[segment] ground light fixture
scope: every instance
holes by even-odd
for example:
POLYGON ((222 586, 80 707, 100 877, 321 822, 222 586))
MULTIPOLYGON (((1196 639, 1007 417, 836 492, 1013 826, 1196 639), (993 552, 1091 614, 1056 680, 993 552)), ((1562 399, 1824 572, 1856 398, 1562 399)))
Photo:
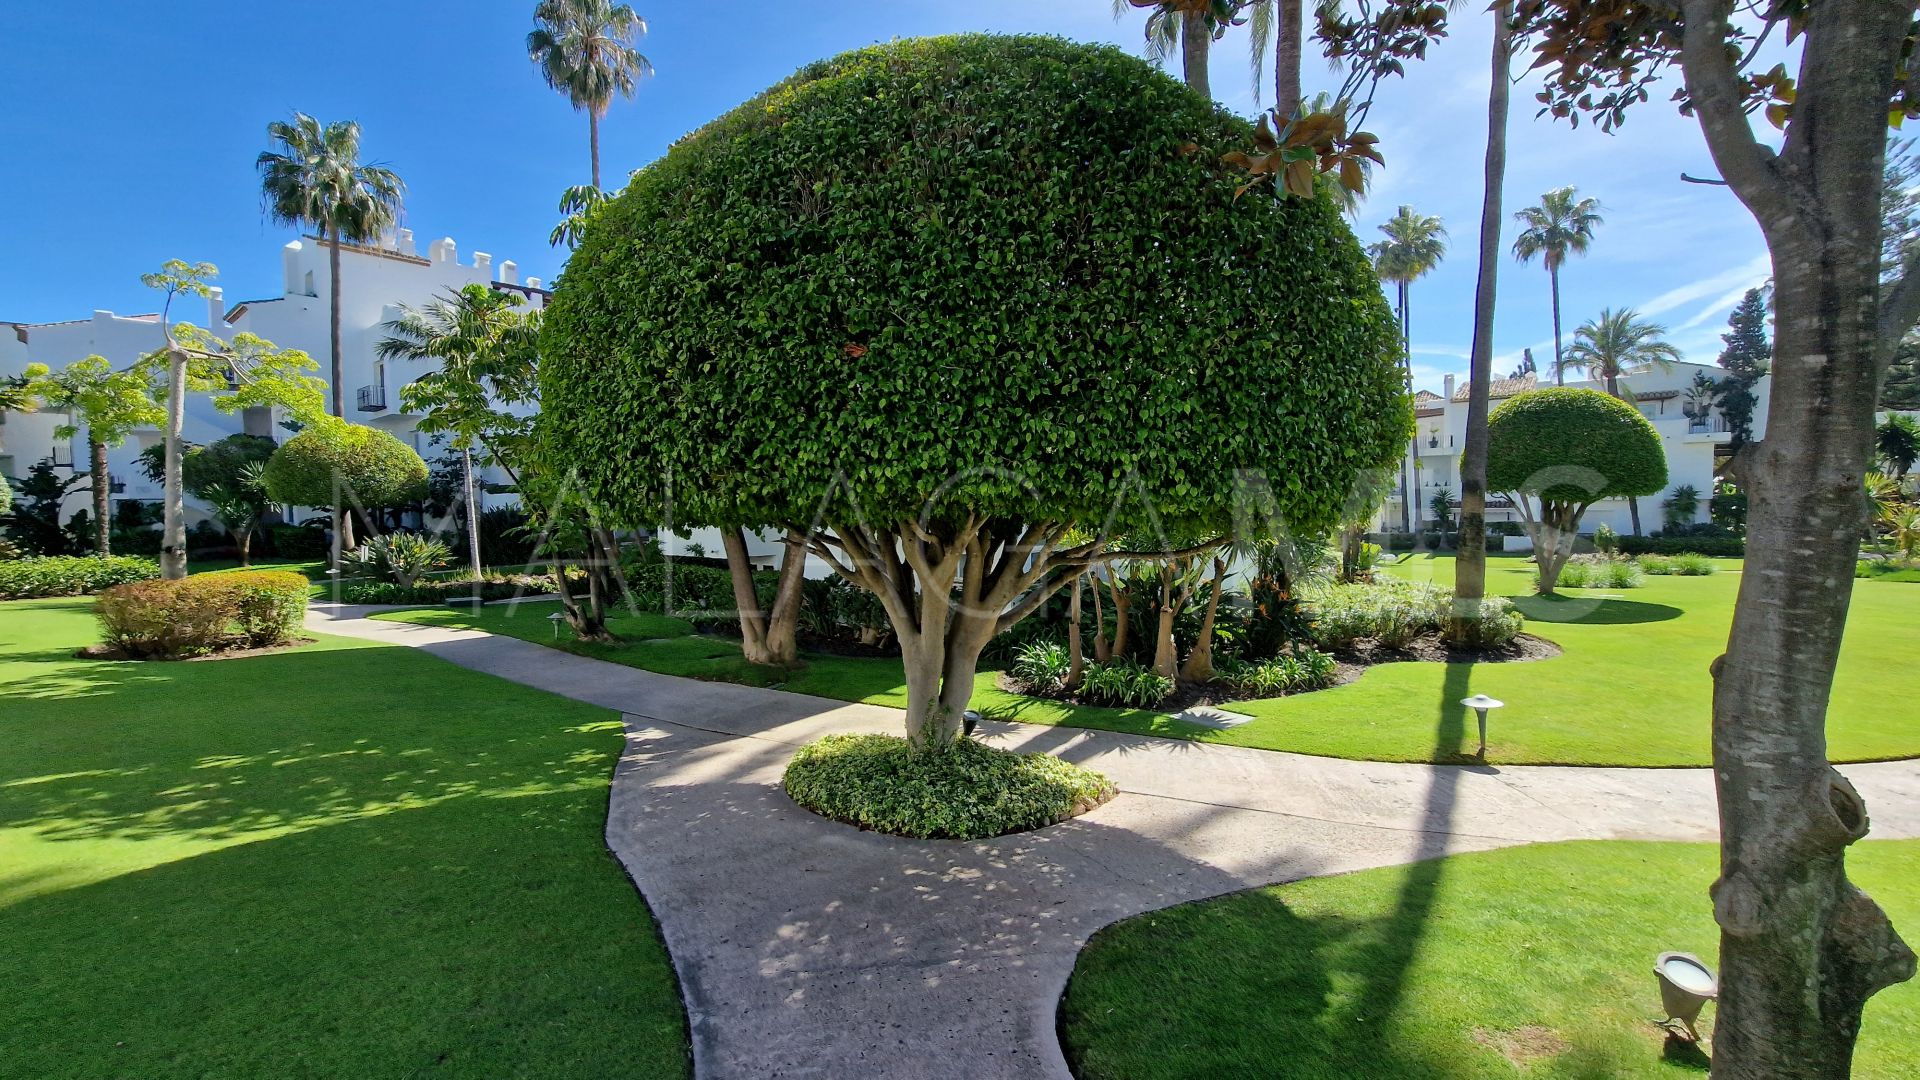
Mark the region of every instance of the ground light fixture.
POLYGON ((556 611, 548 616, 549 621, 552 627, 553 636, 556 641, 559 637, 560 627, 566 617, 564 613, 556 611))
POLYGON ((1699 1042, 1701 1037, 1693 1025, 1706 1002, 1717 998, 1717 979, 1711 970, 1694 955, 1682 952, 1663 952, 1657 956, 1654 970, 1661 992, 1663 1008, 1669 1019, 1662 1024, 1670 1029, 1676 1021, 1690 1041, 1699 1042))
POLYGON ((1487 733, 1488 711, 1502 707, 1505 703, 1482 693, 1478 693, 1470 697, 1461 700, 1461 704, 1473 710, 1477 713, 1479 745, 1476 757, 1485 758, 1487 750, 1487 733))

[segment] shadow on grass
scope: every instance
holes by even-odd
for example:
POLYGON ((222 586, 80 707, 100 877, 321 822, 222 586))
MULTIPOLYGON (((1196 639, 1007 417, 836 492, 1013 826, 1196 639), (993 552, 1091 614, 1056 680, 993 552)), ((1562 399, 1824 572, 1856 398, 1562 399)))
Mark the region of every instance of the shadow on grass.
POLYGON ((1662 604, 1601 597, 1556 594, 1546 596, 1534 595, 1516 596, 1512 598, 1514 604, 1528 619, 1548 623, 1574 623, 1596 625, 1625 625, 1669 621, 1681 617, 1684 613, 1681 609, 1662 604))

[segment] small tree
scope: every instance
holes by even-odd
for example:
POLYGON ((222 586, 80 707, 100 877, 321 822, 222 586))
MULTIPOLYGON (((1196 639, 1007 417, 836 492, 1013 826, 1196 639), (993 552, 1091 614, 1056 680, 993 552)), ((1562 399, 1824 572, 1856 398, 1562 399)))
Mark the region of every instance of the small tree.
POLYGON ((273 506, 262 480, 264 468, 277 447, 273 439, 237 433, 204 446, 188 447, 183 456, 183 482, 186 492, 208 504, 234 539, 241 565, 250 565, 250 548, 253 531, 260 518, 273 506))
MULTIPOLYGON (((265 490, 275 502, 306 506, 338 508, 335 519, 350 529, 350 507, 359 506, 370 530, 375 526, 369 514, 373 508, 400 506, 425 496, 429 469, 418 453, 388 432, 322 415, 313 419, 304 430, 274 450, 260 476, 265 490)), ((335 532, 336 551, 352 546, 350 534, 335 532)))
POLYGON ((1254 518, 1308 531, 1332 526, 1359 473, 1391 463, 1412 425, 1396 367, 1393 323, 1358 244, 1328 199, 1235 197, 1245 178, 1220 157, 1251 138, 1249 126, 1120 50, 1038 38, 962 36, 891 43, 819 63, 679 143, 591 218, 544 319, 542 445, 620 525, 673 520, 801 531, 815 555, 880 598, 904 653, 910 737, 931 747, 957 739, 982 647, 1093 565, 1125 554, 1111 543, 1118 535, 1201 536, 1193 546, 1154 542, 1155 559, 1208 551, 1233 528, 1247 470, 1273 476, 1272 504, 1254 518))
POLYGON ((1920 458, 1920 421, 1909 415, 1895 413, 1887 416, 1875 428, 1875 442, 1877 455, 1897 477, 1904 478, 1920 458))
POLYGON ((1547 388, 1514 395, 1493 412, 1489 420, 1488 485, 1493 490, 1508 493, 1519 507, 1534 544, 1541 594, 1552 594, 1560 572, 1572 551, 1580 520, 1588 508, 1601 499, 1654 494, 1667 483, 1667 465, 1661 441, 1651 423, 1637 409, 1600 391, 1582 388, 1547 388))
POLYGON ((1752 437, 1752 417, 1758 401, 1753 388, 1769 371, 1772 349, 1767 332, 1767 311, 1763 290, 1757 288, 1748 290, 1729 317, 1729 329, 1722 337, 1724 345, 1718 364, 1730 374, 1718 384, 1717 403, 1731 430, 1730 452, 1738 452, 1752 437))
POLYGON ((111 518, 108 448, 121 445, 134 430, 163 424, 166 412, 153 399, 150 374, 146 369, 115 370, 103 356, 91 355, 56 371, 43 364, 31 364, 25 369, 26 391, 39 399, 44 408, 68 413, 69 421, 55 427, 55 438, 71 439, 85 430, 91 476, 95 554, 102 556, 110 554, 111 518))
POLYGON ((1454 495, 1450 488, 1442 488, 1435 491, 1430 498, 1429 508, 1432 521, 1436 528, 1444 531, 1452 528, 1454 523, 1452 506, 1454 495))

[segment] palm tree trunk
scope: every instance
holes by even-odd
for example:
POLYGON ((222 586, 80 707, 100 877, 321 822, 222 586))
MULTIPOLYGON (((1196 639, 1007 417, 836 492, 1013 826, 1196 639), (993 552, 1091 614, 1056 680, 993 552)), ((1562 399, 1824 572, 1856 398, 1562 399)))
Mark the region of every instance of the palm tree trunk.
POLYGON ((1279 121, 1283 124, 1297 112, 1302 100, 1301 80, 1302 52, 1304 36, 1303 0, 1277 0, 1277 36, 1275 56, 1275 110, 1279 121))
POLYGON ((1555 386, 1564 386, 1564 370, 1563 366, 1561 308, 1557 264, 1549 264, 1548 271, 1550 276, 1551 302, 1554 333, 1555 361, 1555 386))
POLYGON ((590 107, 588 111, 589 115, 590 127, 591 181, 595 189, 600 188, 600 162, 598 124, 599 116, 598 111, 590 107))
POLYGON ((107 448, 104 442, 94 436, 90 428, 88 438, 91 467, 91 475, 95 538, 95 553, 104 558, 110 554, 110 515, 109 489, 110 481, 107 448))
POLYGON ((1186 85, 1208 99, 1212 99, 1208 67, 1208 58, 1211 36, 1202 13, 1190 10, 1182 12, 1180 34, 1183 77, 1186 85))
POLYGON ((482 578, 482 563, 474 472, 470 447, 462 449, 464 501, 469 541, 469 552, 472 575, 476 583, 482 578))
POLYGON ((163 488, 163 539, 160 564, 163 577, 171 580, 186 577, 186 564, 181 433, 183 428, 188 356, 184 350, 170 343, 168 350, 169 365, 168 420, 164 443, 163 488))
POLYGON ((1469 406, 1460 477, 1461 505, 1453 616, 1448 635, 1457 641, 1466 639, 1479 618, 1486 582, 1485 510, 1488 455, 1488 413, 1503 196, 1510 89, 1510 0, 1502 0, 1496 5, 1488 118, 1489 124, 1484 169, 1484 190, 1469 383, 1469 406))
MULTIPOLYGON (((1400 470, 1402 532, 1412 533, 1417 516, 1411 507, 1417 495, 1417 482, 1411 478, 1417 474, 1418 450, 1418 425, 1409 440, 1409 453, 1400 470)), ((1411 382, 1410 329, 1410 282, 1403 280, 1396 283, 1397 304, 1403 343, 1403 387, 1410 400, 1414 393, 1411 382)))
POLYGON ((341 273, 340 232, 337 226, 330 226, 329 231, 330 242, 329 257, 330 291, 330 378, 332 389, 332 402, 334 415, 344 419, 344 376, 340 335, 341 319, 341 273))

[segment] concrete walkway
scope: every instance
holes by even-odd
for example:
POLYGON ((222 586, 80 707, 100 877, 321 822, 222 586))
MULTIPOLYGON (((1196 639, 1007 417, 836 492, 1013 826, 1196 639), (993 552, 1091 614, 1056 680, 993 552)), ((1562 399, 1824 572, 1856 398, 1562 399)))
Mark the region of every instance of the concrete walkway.
MULTIPOLYGON (((1040 831, 983 842, 915 841, 857 831, 797 808, 778 786, 794 747, 832 731, 901 732, 898 711, 774 691, 668 677, 480 633, 367 620, 365 608, 315 608, 312 629, 419 648, 456 664, 623 713, 628 741, 613 782, 606 841, 634 878, 661 926, 684 988, 697 1077, 1068 1077, 1055 1032, 1055 1010, 1083 942, 1101 926, 1145 911, 1253 886, 1519 843, 1580 838, 1712 840, 1717 826, 1707 770, 1429 766, 1349 761, 1065 728, 987 722, 983 737, 1010 750, 1044 750, 1107 773, 1123 793, 1091 814, 1040 831)), ((1874 814, 1874 837, 1920 837, 1920 761, 1846 767, 1874 814)))

